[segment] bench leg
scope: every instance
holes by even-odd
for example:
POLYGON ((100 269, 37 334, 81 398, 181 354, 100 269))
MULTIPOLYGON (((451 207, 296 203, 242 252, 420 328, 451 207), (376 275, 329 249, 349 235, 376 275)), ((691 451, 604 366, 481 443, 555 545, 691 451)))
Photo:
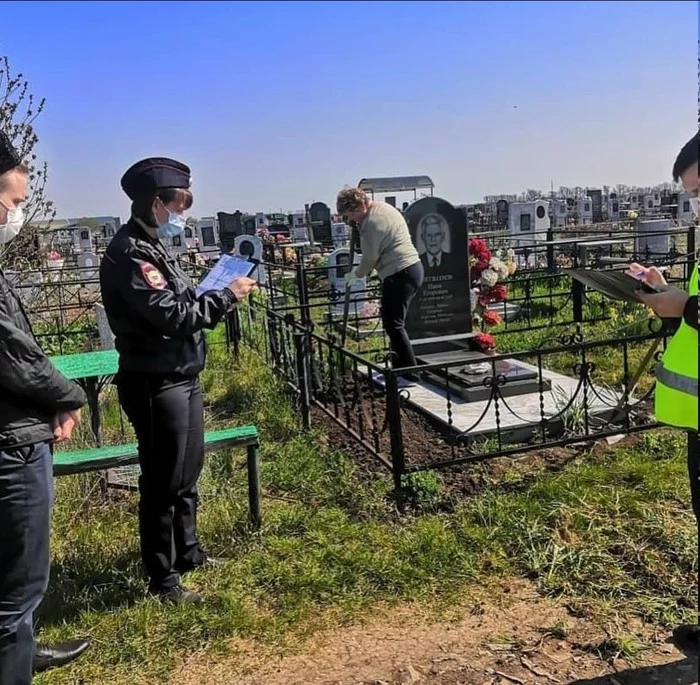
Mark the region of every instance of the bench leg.
POLYGON ((252 526, 255 531, 259 530, 262 522, 261 493, 260 470, 260 449, 259 444, 248 446, 247 451, 248 494, 249 498, 250 519, 252 526))

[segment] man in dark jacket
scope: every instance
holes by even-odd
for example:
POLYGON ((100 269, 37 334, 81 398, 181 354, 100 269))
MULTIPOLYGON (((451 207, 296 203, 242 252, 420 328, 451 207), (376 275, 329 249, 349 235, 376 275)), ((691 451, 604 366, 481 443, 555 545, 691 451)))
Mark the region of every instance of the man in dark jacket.
MULTIPOLYGON (((33 633, 33 615, 45 595, 49 574, 49 547, 50 513, 53 496, 51 443, 71 438, 73 428, 80 420, 80 408, 86 400, 82 390, 59 373, 37 344, 21 302, 0 269, 0 523, 0 677, 0 685, 30 685, 33 672, 64 664, 79 655, 88 645, 82 640, 52 647, 35 645, 33 633)), ((8 137, 0 131, 0 249, 16 236, 24 222, 22 207, 26 195, 28 170, 21 162, 8 137)))

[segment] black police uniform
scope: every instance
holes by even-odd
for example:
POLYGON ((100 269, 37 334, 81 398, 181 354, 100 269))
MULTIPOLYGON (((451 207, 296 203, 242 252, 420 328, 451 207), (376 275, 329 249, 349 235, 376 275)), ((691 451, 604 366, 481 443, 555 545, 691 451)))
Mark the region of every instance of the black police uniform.
MULTIPOLYGON (((179 574, 200 565, 206 556, 196 537, 197 481, 203 464, 204 446, 203 402, 198 373, 204 368, 206 351, 203 329, 213 329, 237 300, 228 288, 197 296, 193 284, 160 240, 150 237, 138 220, 132 218, 118 232, 109 245, 99 268, 103 302, 119 355, 119 370, 115 380, 121 404, 137 435, 141 470, 139 516, 142 557, 151 592, 165 592, 179 584, 179 574)), ((144 160, 129 168, 122 180, 122 187, 132 200, 139 197, 154 198, 157 190, 168 187, 189 188, 191 174, 186 166, 172 160, 159 158, 144 160)))

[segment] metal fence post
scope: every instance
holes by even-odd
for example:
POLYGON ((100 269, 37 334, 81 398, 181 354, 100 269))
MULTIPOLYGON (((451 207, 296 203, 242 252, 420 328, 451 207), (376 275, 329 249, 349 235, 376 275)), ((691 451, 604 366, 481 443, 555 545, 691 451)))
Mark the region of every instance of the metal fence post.
MULTIPOLYGON (((581 282, 572 277, 572 293, 573 315, 573 319, 575 323, 579 323, 583 322, 583 316, 584 294, 585 287, 581 282)), ((575 268, 585 268, 586 252, 585 246, 577 244, 575 260, 574 264, 575 268)))
POLYGON ((311 313, 309 307, 309 302, 307 284, 307 274, 305 268, 303 257, 303 252, 297 252, 296 275, 296 279, 301 319, 303 325, 308 328, 311 323, 311 313))
POLYGON ((547 266, 549 273, 555 273, 556 269, 554 250, 554 232, 551 227, 547 229, 546 236, 547 245, 546 252, 547 266))
POLYGON ((689 228, 688 232, 687 247, 688 256, 687 265, 686 282, 689 283, 696 261, 696 252, 697 248, 696 241, 696 227, 693 223, 689 228))
POLYGON ((226 314, 225 323, 226 321, 226 342, 230 350, 231 344, 233 347, 233 355, 236 360, 239 356, 240 352, 241 328, 239 311, 235 308, 226 314))
POLYGON ((248 446, 247 453, 248 496, 249 498, 249 514, 251 525, 254 531, 260 530, 262 519, 262 503, 261 505, 262 492, 260 474, 260 449, 259 444, 248 446))
POLYGON ((397 507, 400 513, 404 513, 405 509, 403 486, 403 476, 405 472, 405 460, 400 411, 400 400, 397 377, 392 369, 386 368, 384 373, 386 393, 387 418, 390 438, 392 469, 397 507))
POLYGON ((295 347, 298 382, 298 389, 299 393, 303 427, 308 430, 311 426, 310 399, 309 366, 309 358, 307 341, 307 337, 305 331, 296 330, 293 335, 295 347))

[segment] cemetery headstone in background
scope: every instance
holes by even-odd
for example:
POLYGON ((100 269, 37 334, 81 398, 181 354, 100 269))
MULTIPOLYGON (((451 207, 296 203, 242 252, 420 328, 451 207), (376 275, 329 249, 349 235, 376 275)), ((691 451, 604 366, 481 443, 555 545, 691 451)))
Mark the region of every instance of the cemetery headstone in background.
POLYGON ((314 202, 309 208, 309 213, 313 234, 314 241, 321 244, 325 247, 329 247, 333 245, 332 231, 331 227, 332 223, 331 211, 327 205, 321 202, 314 202))
POLYGON ((94 307, 101 349, 114 349, 115 346, 114 341, 115 337, 111 330, 105 310, 102 304, 95 304, 94 307))
POLYGON ((83 286, 91 290, 95 290, 99 289, 99 257, 92 253, 81 253, 77 259, 81 281, 88 282, 83 286))
POLYGON ((223 253, 229 253, 234 247, 235 238, 245 233, 242 218, 242 214, 239 210, 232 214, 224 212, 218 212, 217 216, 219 227, 219 237, 221 245, 221 249, 223 253))
POLYGON ((242 235, 235 238, 234 245, 234 254, 242 258, 258 262, 258 266, 250 277, 256 279, 259 284, 265 284, 266 280, 266 272, 265 268, 262 264, 263 254, 263 241, 257 236, 242 235))
POLYGON ((308 229, 304 226, 298 226, 293 229, 293 238, 294 242, 300 243, 309 242, 309 238, 308 229))
POLYGON ((635 251, 641 259, 656 260, 669 254, 670 248, 670 236, 668 232, 671 227, 671 219, 657 219, 653 220, 638 220, 636 227, 635 251))
MULTIPOLYGON (((328 255, 328 263, 329 284, 335 298, 332 307, 334 316, 342 316, 344 312, 344 297, 346 290, 344 276, 351 271, 350 262, 350 250, 346 248, 339 248, 328 255)), ((364 299, 366 288, 366 278, 356 280, 350 291, 350 316, 360 316, 363 304, 360 300, 364 299)), ((360 263, 361 255, 355 254, 355 266, 360 263)))

